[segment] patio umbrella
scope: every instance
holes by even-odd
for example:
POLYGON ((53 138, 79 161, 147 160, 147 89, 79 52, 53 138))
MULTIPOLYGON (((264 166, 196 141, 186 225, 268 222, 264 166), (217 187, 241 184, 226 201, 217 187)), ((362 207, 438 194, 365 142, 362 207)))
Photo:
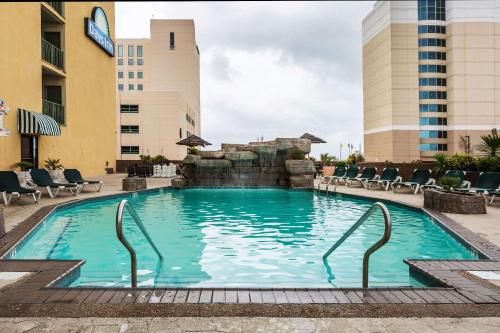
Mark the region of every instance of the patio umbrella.
POLYGON ((300 138, 304 138, 312 140, 311 141, 311 143, 325 143, 327 142, 320 138, 308 133, 304 133, 300 138))
POLYGON ((176 143, 178 145, 183 145, 191 147, 201 146, 204 147, 212 144, 195 135, 190 135, 190 136, 176 143))

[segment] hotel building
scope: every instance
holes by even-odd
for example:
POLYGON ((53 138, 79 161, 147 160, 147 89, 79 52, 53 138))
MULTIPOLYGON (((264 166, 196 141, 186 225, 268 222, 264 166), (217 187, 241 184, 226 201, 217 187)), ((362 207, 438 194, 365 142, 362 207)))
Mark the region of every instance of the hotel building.
POLYGON ((117 117, 119 131, 117 150, 118 170, 121 165, 126 165, 128 160, 138 160, 140 154, 151 156, 161 154, 172 160, 184 159, 187 147, 176 145, 176 142, 192 134, 200 135, 200 89, 199 52, 195 38, 194 20, 150 20, 150 38, 136 39, 117 39, 117 48, 117 117))
POLYGON ((114 168, 116 151, 116 134, 115 61, 114 56, 114 2, 39 2, 27 3, 1 2, 0 7, 0 21, 2 25, 0 40, 3 50, 0 60, 0 170, 12 170, 16 162, 25 161, 43 168, 45 158, 59 159, 66 168, 78 168, 86 177, 105 173, 106 162, 114 168))
POLYGON ((363 21, 363 86, 364 118, 364 144, 365 156, 368 161, 382 161, 407 162, 415 160, 430 160, 435 153, 442 152, 449 155, 460 152, 458 145, 460 135, 473 146, 480 141, 480 136, 490 133, 493 127, 500 128, 500 49, 500 1, 464 1, 421 0, 417 1, 377 1, 372 10, 363 21))

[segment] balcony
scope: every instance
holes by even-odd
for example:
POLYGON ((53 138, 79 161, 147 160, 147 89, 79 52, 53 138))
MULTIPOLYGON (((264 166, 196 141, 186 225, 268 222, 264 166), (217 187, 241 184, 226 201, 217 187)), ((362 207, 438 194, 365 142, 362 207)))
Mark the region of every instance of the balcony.
POLYGON ((43 100, 42 113, 53 118, 55 120, 61 125, 65 125, 65 107, 62 105, 47 100, 43 100))
POLYGON ((57 13, 63 17, 64 17, 64 2, 47 2, 57 13))
POLYGON ((62 70, 64 69, 64 51, 63 51, 50 43, 44 39, 42 39, 42 59, 58 68, 62 70))

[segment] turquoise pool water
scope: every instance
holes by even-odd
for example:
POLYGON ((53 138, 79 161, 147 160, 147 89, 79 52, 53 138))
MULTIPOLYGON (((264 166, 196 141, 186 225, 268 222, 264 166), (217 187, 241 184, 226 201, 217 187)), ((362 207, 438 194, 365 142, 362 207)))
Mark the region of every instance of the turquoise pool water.
MULTIPOLYGON (((361 287, 362 258, 364 251, 378 240, 383 233, 383 216, 378 211, 329 257, 330 273, 323 263, 322 255, 374 202, 345 196, 340 197, 319 195, 308 191, 289 191, 281 189, 187 189, 178 191, 168 190, 127 196, 165 258, 161 263, 129 216, 125 213, 124 232, 138 253, 138 280, 140 286, 281 288, 286 287, 361 287)), ((75 205, 54 212, 24 241, 9 256, 13 259, 86 259, 79 276, 70 286, 92 286, 121 287, 130 285, 130 261, 128 253, 117 239, 115 228, 115 218, 117 206, 123 196, 75 205)), ((425 215, 397 205, 388 205, 393 225, 391 241, 370 257, 370 286, 421 286, 410 276, 408 266, 402 262, 404 258, 477 259, 479 254, 465 246, 425 215)))

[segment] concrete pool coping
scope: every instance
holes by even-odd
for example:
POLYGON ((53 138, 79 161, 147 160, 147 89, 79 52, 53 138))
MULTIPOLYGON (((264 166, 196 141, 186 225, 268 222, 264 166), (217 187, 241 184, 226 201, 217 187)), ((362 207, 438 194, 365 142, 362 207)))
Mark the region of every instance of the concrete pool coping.
MULTIPOLYGON (((427 213, 438 223, 456 237, 488 258, 480 260, 404 260, 413 272, 437 281, 446 287, 432 288, 371 288, 289 289, 285 288, 269 289, 234 288, 61 288, 53 286, 55 282, 78 273, 84 260, 0 260, 0 272, 33 272, 27 278, 0 289, 0 316, 145 316, 278 316, 333 317, 440 316, 462 317, 471 316, 500 316, 500 291, 478 279, 470 279, 466 271, 500 271, 500 249, 443 214, 406 203, 389 200, 379 200, 396 204, 427 213)), ((15 227, 0 240, 0 256, 5 255, 49 215, 55 210, 83 202, 126 196, 132 194, 128 192, 72 201, 43 207, 15 227)), ((351 194, 341 194, 372 201, 377 200, 371 197, 351 194)))

